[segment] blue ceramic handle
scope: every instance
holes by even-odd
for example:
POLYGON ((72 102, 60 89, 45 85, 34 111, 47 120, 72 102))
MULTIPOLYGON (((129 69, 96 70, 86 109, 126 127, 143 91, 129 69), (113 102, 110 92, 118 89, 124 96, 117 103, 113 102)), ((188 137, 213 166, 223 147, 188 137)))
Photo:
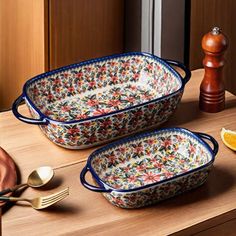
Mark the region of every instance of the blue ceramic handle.
POLYGON ((111 189, 107 189, 103 187, 97 187, 92 185, 87 182, 85 178, 86 174, 89 170, 90 169, 86 166, 88 165, 86 165, 81 172, 80 176, 80 180, 83 186, 92 191, 99 192, 109 192, 113 191, 111 189))
POLYGON ((24 98, 22 94, 21 96, 18 97, 14 102, 12 106, 12 111, 16 118, 17 118, 22 121, 26 123, 40 125, 46 125, 48 124, 48 120, 45 119, 41 117, 38 119, 29 118, 22 115, 18 112, 18 107, 23 100, 24 102, 24 98))
POLYGON ((164 62, 165 60, 168 64, 179 67, 185 72, 185 74, 184 78, 181 77, 184 84, 184 85, 189 81, 191 76, 191 72, 186 66, 179 62, 174 60, 164 59, 164 62))
MULTIPOLYGON (((216 156, 216 155, 218 152, 219 146, 217 141, 211 136, 207 134, 198 132, 195 132, 195 134, 199 136, 201 139, 206 139, 212 143, 213 144, 213 148, 212 151, 215 156, 216 156)), ((206 142, 204 140, 202 141, 206 142)))

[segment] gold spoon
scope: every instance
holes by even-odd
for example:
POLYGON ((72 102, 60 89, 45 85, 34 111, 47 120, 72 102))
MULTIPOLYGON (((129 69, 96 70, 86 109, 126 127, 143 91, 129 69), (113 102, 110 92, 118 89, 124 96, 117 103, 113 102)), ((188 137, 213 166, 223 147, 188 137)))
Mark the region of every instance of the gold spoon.
POLYGON ((53 178, 54 174, 54 172, 52 168, 48 166, 44 166, 38 168, 32 172, 31 173, 28 177, 27 183, 20 184, 15 186, 12 188, 10 188, 0 191, 0 195, 2 195, 6 194, 10 192, 13 192, 18 189, 27 186, 31 186, 29 187, 36 188, 41 187, 45 185, 53 178))

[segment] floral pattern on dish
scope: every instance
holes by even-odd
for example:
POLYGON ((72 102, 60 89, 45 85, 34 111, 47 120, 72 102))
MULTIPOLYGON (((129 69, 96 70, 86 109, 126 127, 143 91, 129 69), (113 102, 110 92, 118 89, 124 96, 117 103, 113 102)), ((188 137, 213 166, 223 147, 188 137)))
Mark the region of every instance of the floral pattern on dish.
MULTIPOLYGON (((103 143, 158 126, 167 121, 173 113, 181 99, 184 89, 184 84, 189 80, 190 74, 185 81, 162 60, 151 55, 139 53, 128 54, 92 60, 87 62, 73 65, 43 74, 34 78, 26 83, 23 90, 26 95, 23 96, 34 119, 43 120, 39 125, 44 134, 52 141, 58 145, 72 149, 79 149, 86 148, 103 143)), ((28 119, 24 122, 36 124, 34 120, 28 119)))
POLYGON ((162 102, 148 104, 141 107, 139 107, 111 115, 107 117, 101 117, 94 120, 81 122, 70 124, 55 124, 51 123, 47 125, 42 125, 41 128, 47 137, 55 143, 61 146, 72 148, 83 148, 87 147, 92 146, 116 139, 124 136, 129 135, 138 131, 142 131, 148 128, 155 127, 163 123, 168 120, 169 116, 172 114, 180 100, 182 95, 182 92, 162 102))
POLYGON ((142 134, 115 142, 107 145, 95 151, 90 155, 86 165, 80 175, 81 183, 88 189, 96 192, 100 192, 114 205, 124 208, 137 208, 149 205, 180 194, 197 187, 203 184, 206 180, 213 163, 218 150, 218 145, 215 139, 209 135, 203 133, 195 134, 188 130, 181 128, 168 128, 164 129, 142 134), (85 176, 88 171, 91 173, 96 186, 87 183, 85 176), (213 149, 203 139, 209 140, 212 143, 213 149))
POLYGON ((180 134, 164 134, 162 135, 148 137, 139 141, 130 142, 103 153, 94 158, 91 164, 101 180, 110 186, 117 189, 132 189, 168 179, 182 174, 199 167, 209 162, 209 153, 203 150, 194 139, 190 139, 184 135, 180 134))
POLYGON ((34 101, 36 105, 42 112, 53 120, 64 121, 79 120, 104 114, 123 109, 156 99, 174 92, 178 90, 181 85, 180 81, 171 74, 159 63, 152 59, 147 59, 141 57, 127 57, 106 62, 98 63, 87 66, 78 67, 60 74, 56 74, 31 84, 28 89, 29 97, 34 101))
POLYGON ((164 200, 181 194, 185 192, 196 188, 202 185, 206 180, 210 171, 211 165, 201 170, 197 171, 190 175, 167 182, 154 187, 151 187, 138 192, 131 192, 125 193, 119 192, 103 193, 104 197, 114 205, 123 208, 138 208, 154 204, 164 200))

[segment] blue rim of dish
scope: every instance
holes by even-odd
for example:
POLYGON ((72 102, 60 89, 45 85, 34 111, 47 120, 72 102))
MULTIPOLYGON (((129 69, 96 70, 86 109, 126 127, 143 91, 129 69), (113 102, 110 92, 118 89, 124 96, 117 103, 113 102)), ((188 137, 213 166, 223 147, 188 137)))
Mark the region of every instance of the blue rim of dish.
MULTIPOLYGON (((209 144, 204 141, 201 137, 187 129, 178 127, 175 127, 171 128, 164 128, 152 131, 153 132, 147 132, 137 135, 130 137, 124 138, 120 140, 116 141, 96 150, 89 156, 86 166, 83 168, 88 168, 96 182, 99 186, 104 188, 104 191, 108 190, 109 192, 108 193, 113 191, 116 192, 133 192, 144 189, 152 187, 156 185, 162 184, 178 178, 183 177, 212 165, 215 159, 215 155, 216 155, 218 150, 218 143, 215 141, 217 144, 217 149, 216 154, 213 153, 213 151, 209 145, 209 144), (183 133, 194 139, 199 143, 203 145, 209 152, 211 155, 211 160, 205 164, 189 171, 172 177, 164 180, 149 184, 139 187, 131 189, 117 189, 111 186, 102 180, 100 178, 96 173, 91 165, 91 161, 96 155, 100 154, 105 151, 109 151, 109 150, 129 142, 157 135, 158 134, 166 133, 168 132, 176 132, 183 133), (106 186, 110 189, 105 189, 107 188, 104 186, 106 186)), ((206 135, 210 137, 210 138, 214 140, 214 139, 211 135, 205 134, 206 135)))
MULTIPOLYGON (((144 52, 128 52, 130 53, 115 54, 108 56, 92 59, 62 67, 36 76, 26 82, 23 87, 23 91, 22 98, 26 99, 26 101, 40 117, 41 120, 47 121, 51 123, 60 124, 68 124, 81 123, 110 116, 116 114, 129 110, 140 107, 159 101, 169 98, 176 95, 182 90, 183 90, 186 83, 184 83, 182 78, 180 74, 169 65, 165 60, 158 57, 152 54, 144 52), (179 89, 174 92, 162 97, 155 99, 139 104, 122 109, 115 111, 96 116, 89 117, 84 119, 68 121, 60 121, 52 119, 41 112, 35 105, 31 100, 27 94, 27 87, 32 83, 36 81, 57 73, 63 72, 69 69, 73 69, 82 66, 93 64, 99 62, 105 62, 111 59, 116 59, 128 56, 144 56, 155 60, 166 67, 169 71, 173 73, 179 81, 181 85, 179 89)), ((187 77, 187 82, 191 75, 191 71, 188 79, 187 77)), ((182 65, 180 62, 178 66, 182 65)))

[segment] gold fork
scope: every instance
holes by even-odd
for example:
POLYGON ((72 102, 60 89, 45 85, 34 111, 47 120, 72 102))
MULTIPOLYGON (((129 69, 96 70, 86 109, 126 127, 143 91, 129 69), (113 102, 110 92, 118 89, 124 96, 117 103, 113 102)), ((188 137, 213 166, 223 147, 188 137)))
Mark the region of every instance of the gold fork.
POLYGON ((30 199, 19 197, 12 197, 0 196, 0 201, 10 201, 14 202, 19 201, 24 201, 29 202, 34 209, 38 210, 46 208, 62 200, 69 195, 69 187, 63 190, 47 196, 32 198, 34 199, 30 199))

